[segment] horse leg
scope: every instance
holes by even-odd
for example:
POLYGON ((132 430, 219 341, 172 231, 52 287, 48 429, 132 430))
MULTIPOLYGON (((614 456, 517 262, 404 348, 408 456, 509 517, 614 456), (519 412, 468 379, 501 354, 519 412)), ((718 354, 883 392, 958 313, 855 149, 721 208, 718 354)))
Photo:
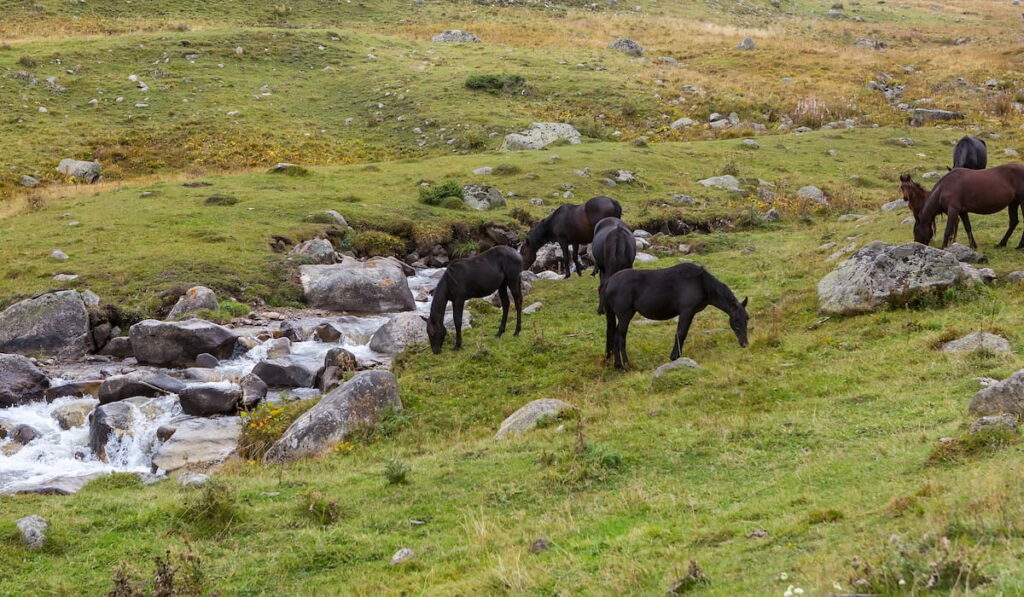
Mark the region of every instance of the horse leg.
POLYGON ((578 276, 582 276, 583 266, 579 258, 579 244, 572 244, 573 256, 573 260, 576 267, 578 276))
POLYGON ((569 246, 567 241, 559 241, 559 245, 562 252, 564 270, 564 278, 567 279, 571 277, 571 256, 569 250, 569 246))
POLYGON ((959 214, 955 211, 951 210, 947 216, 947 223, 941 248, 946 249, 951 239, 955 239, 956 232, 958 228, 958 222, 959 214))
POLYGON ((495 337, 501 337, 505 331, 509 309, 509 299, 507 289, 505 284, 503 281, 497 290, 502 310, 502 315, 498 331, 495 337))
POLYGON ((619 316, 616 329, 616 339, 617 345, 616 366, 628 372, 631 368, 626 348, 626 342, 628 329, 632 313, 627 316, 619 316))
POLYGON ((516 327, 514 332, 514 336, 518 336, 521 330, 522 316, 522 305, 523 299, 521 283, 521 277, 517 274, 512 282, 509 286, 516 310, 516 327))
POLYGON ((456 334, 456 340, 454 350, 458 350, 461 348, 462 340, 461 332, 463 311, 465 300, 452 300, 453 312, 453 318, 456 334))
POLYGON ((688 331, 695 314, 692 310, 683 310, 679 313, 674 346, 670 356, 670 361, 674 361, 680 357, 682 347, 688 334, 688 331))
POLYGON ((966 211, 960 216, 963 222, 964 228, 968 236, 969 244, 972 249, 976 249, 977 245, 973 236, 972 228, 970 222, 968 213, 966 211))
MULTIPOLYGON (((606 363, 610 357, 611 359, 614 348, 616 335, 616 320, 613 309, 605 308, 606 322, 606 350, 604 360, 606 363)), ((622 366, 617 351, 615 351, 615 359, 617 368, 622 366)))
MULTIPOLYGON (((1000 241, 996 246, 999 247, 1005 247, 1012 233, 1018 224, 1019 221, 1017 211, 1018 207, 1018 203, 1015 202, 1010 204, 1009 209, 1009 222, 1007 231, 1000 241)), ((1022 242, 1024 242, 1024 238, 1022 238, 1022 242)))

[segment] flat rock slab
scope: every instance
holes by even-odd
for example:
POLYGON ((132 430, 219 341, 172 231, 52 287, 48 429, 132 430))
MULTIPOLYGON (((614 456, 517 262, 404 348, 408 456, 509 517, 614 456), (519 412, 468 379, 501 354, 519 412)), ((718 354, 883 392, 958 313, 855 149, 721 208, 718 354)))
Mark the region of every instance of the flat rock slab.
POLYGON ((186 470, 200 472, 206 471, 224 462, 235 453, 241 432, 241 419, 237 417, 222 417, 213 419, 193 418, 181 423, 171 437, 158 448, 152 460, 154 466, 168 473, 186 470))
POLYGON ((522 434, 535 428, 542 419, 556 418, 565 413, 575 410, 573 405, 557 399, 540 399, 531 402, 520 408, 503 421, 494 439, 499 441, 510 435, 522 434))
POLYGON ((685 357, 681 357, 673 361, 664 364, 655 369, 653 376, 656 379, 673 370, 681 368, 699 368, 699 364, 691 359, 685 357))
POLYGON ((959 339, 947 343, 942 347, 941 351, 945 353, 964 353, 984 351, 998 353, 1003 353, 1010 352, 1011 348, 1010 343, 1003 337, 993 334, 982 332, 974 332, 959 339))
POLYGON ((580 133, 571 125, 564 123, 539 122, 532 123, 528 129, 519 133, 506 135, 500 148, 501 151, 539 150, 556 141, 563 140, 571 144, 579 144, 582 140, 580 133))
POLYGON ((982 263, 987 261, 987 257, 983 254, 965 245, 958 243, 954 243, 946 250, 956 257, 958 261, 969 263, 982 263))
POLYGON ((314 308, 361 313, 379 313, 415 310, 415 301, 402 270, 389 261, 382 259, 372 259, 365 262, 348 261, 337 265, 305 265, 300 267, 300 276, 306 303, 314 308))

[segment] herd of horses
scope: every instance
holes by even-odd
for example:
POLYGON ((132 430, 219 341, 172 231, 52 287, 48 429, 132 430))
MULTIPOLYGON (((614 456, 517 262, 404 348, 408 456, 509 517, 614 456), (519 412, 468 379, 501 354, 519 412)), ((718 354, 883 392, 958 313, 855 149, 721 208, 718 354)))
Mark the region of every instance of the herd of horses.
POLYGON ((741 346, 747 346, 747 299, 740 302, 729 288, 700 266, 688 262, 658 270, 636 270, 632 268, 636 253, 636 240, 632 230, 621 220, 622 207, 615 199, 598 195, 581 205, 564 204, 531 229, 519 251, 504 245, 494 247, 472 257, 454 262, 447 268, 434 291, 429 317, 425 317, 430 347, 435 354, 440 354, 447 332, 444 321, 447 305, 451 301, 455 336, 455 349, 460 349, 462 320, 465 302, 471 298, 482 298, 497 292, 502 311, 497 337, 505 333, 511 297, 516 309, 516 336, 521 330, 522 299, 521 272, 534 264, 539 248, 550 242, 558 243, 562 250, 565 278, 571 277, 573 269, 581 276, 584 269, 579 257, 580 245, 591 244, 591 253, 595 265, 593 275, 600 276, 598 291, 598 313, 607 317, 605 361, 613 357, 616 368, 628 370, 630 366, 626 350, 626 337, 630 322, 636 313, 653 320, 679 319, 670 360, 678 359, 694 316, 710 304, 728 314, 731 326, 741 346))
MULTIPOLYGON (((497 337, 505 333, 511 298, 516 308, 515 336, 521 332, 522 304, 521 272, 534 264, 538 251, 547 243, 559 244, 566 278, 571 277, 573 269, 581 276, 584 269, 580 259, 580 246, 590 244, 595 276, 599 276, 597 313, 606 317, 605 362, 612 358, 617 368, 630 370, 625 342, 630 322, 636 313, 653 320, 679 319, 669 360, 678 359, 694 316, 710 305, 725 312, 741 347, 747 346, 747 298, 740 302, 729 288, 701 266, 687 262, 655 271, 632 269, 637 250, 633 232, 622 219, 622 206, 611 197, 597 196, 580 205, 564 204, 533 227, 518 251, 508 246, 498 246, 450 265, 434 291, 429 317, 425 317, 431 349, 440 354, 447 332, 444 322, 447 305, 451 301, 456 349, 460 349, 463 311, 467 299, 485 297, 497 292, 502 311, 497 337)), ((947 222, 942 244, 945 249, 955 238, 962 220, 972 249, 977 247, 968 214, 993 214, 1009 207, 1009 226, 998 246, 1004 247, 1019 221, 1017 210, 1024 212, 1024 164, 1007 164, 987 169, 987 148, 984 140, 966 135, 955 145, 952 169, 929 191, 905 174, 900 177, 901 191, 914 216, 914 240, 926 245, 932 241, 936 216, 946 214, 947 222)), ((1024 248, 1023 234, 1017 249, 1024 248)))
MULTIPOLYGON (((902 195, 909 205, 914 217, 914 241, 929 245, 934 235, 936 217, 944 213, 947 218, 942 244, 943 249, 956 240, 959 224, 962 220, 971 248, 977 248, 968 214, 993 214, 1008 208, 1009 218, 1008 229, 996 247, 1004 247, 1019 222, 1018 210, 1024 212, 1024 164, 1006 164, 987 169, 987 149, 984 141, 976 137, 965 136, 955 145, 953 168, 929 191, 903 173, 900 178, 902 195)), ((1018 249, 1024 248, 1024 234, 1022 234, 1018 249)))

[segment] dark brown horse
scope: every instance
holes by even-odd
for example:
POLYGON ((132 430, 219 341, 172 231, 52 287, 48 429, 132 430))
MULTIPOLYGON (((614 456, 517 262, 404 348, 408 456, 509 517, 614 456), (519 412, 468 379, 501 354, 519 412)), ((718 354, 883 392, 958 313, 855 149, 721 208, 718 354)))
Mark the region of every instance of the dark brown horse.
POLYGON ((444 325, 444 319, 447 302, 452 302, 456 337, 455 350, 460 349, 462 341, 461 332, 464 305, 467 299, 486 297, 497 290, 502 309, 502 316, 497 338, 504 334, 509 310, 509 291, 515 303, 517 319, 514 335, 518 336, 521 330, 522 300, 521 281, 522 257, 509 246, 499 245, 473 257, 456 261, 449 265, 434 291, 429 318, 423 318, 427 323, 427 331, 432 351, 436 354, 440 354, 447 331, 444 325))
POLYGON ((902 174, 900 177, 900 189, 902 194, 902 198, 907 202, 912 213, 916 217, 923 207, 930 191, 918 183, 912 180, 910 174, 902 174))
MULTIPOLYGON (((598 222, 595 228, 591 252, 595 263, 595 267, 592 275, 600 275, 599 296, 610 277, 619 271, 632 268, 636 253, 636 240, 630 228, 620 219, 616 217, 607 217, 598 222)), ((598 314, 604 314, 599 305, 598 314)))
POLYGON ((607 322, 605 360, 614 355, 615 367, 628 370, 630 365, 626 351, 626 337, 631 319, 638 312, 649 319, 666 320, 678 316, 678 321, 674 344, 669 359, 677 360, 694 316, 708 305, 714 306, 728 314, 730 325, 742 348, 748 345, 747 333, 748 315, 746 310, 747 300, 738 301, 731 290, 702 267, 691 263, 684 263, 669 268, 654 270, 625 269, 610 277, 601 295, 601 306, 605 312, 607 322))
POLYGON ((549 216, 536 225, 529 233, 521 249, 524 269, 533 265, 538 250, 544 245, 550 242, 557 242, 561 248, 566 278, 571 277, 571 264, 575 263, 578 275, 582 275, 583 267, 579 259, 579 245, 590 243, 593 239, 595 225, 602 219, 608 217, 622 217, 622 206, 615 200, 608 197, 597 196, 580 205, 565 204, 559 207, 549 216), (569 248, 570 244, 572 248, 571 258, 569 248))
MULTIPOLYGON (((945 213, 948 219, 941 248, 946 248, 951 240, 955 240, 959 220, 962 219, 972 248, 977 248, 967 213, 993 214, 1009 207, 1009 227, 997 247, 1004 247, 1018 223, 1017 211, 1024 201, 1024 164, 1005 164, 986 170, 954 169, 937 183, 929 195, 924 206, 916 218, 914 229, 915 241, 925 244, 929 244, 934 235, 934 222, 938 213, 945 213)), ((1017 249, 1024 248, 1024 235, 1022 237, 1017 249)))

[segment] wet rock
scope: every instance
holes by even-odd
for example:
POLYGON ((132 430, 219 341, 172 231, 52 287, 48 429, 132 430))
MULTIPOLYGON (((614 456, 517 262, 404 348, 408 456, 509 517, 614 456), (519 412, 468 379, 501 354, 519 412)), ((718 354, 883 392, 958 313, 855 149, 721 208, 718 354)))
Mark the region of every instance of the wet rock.
POLYGON ((295 322, 289 321, 284 321, 279 328, 280 338, 288 340, 290 342, 304 342, 307 338, 307 331, 299 326, 295 322))
POLYGON ((699 365, 693 360, 685 357, 681 357, 673 361, 664 364, 656 368, 653 375, 653 379, 657 379, 669 372, 676 369, 683 368, 699 368, 699 365))
POLYGON ((156 431, 156 436, 157 440, 161 442, 165 442, 172 437, 177 430, 178 426, 177 424, 169 424, 167 425, 161 425, 156 431))
POLYGON ((876 240, 862 248, 849 259, 842 262, 818 283, 818 306, 821 313, 842 314, 863 313, 873 311, 890 302, 946 289, 965 282, 967 277, 957 260, 948 252, 916 243, 895 246, 876 240))
POLYGON ((90 417, 89 447, 99 460, 106 460, 106 448, 111 439, 126 435, 133 435, 136 418, 136 410, 131 403, 121 401, 97 406, 90 417))
POLYGON ((540 122, 531 124, 527 130, 505 136, 500 151, 540 150, 555 141, 564 140, 571 144, 581 143, 581 135, 575 128, 568 124, 562 123, 540 122))
POLYGON ((644 51, 643 47, 636 42, 627 38, 620 37, 617 38, 608 45, 608 48, 621 51, 633 56, 639 57, 643 55, 644 51))
POLYGON ((195 418, 182 422, 172 436, 157 449, 152 460, 153 467, 169 474, 187 471, 201 472, 210 470, 224 462, 235 454, 241 431, 241 419, 237 417, 220 417, 211 419, 195 418))
MULTIPOLYGON (((393 355, 399 353, 407 347, 416 344, 426 344, 428 340, 426 329, 425 315, 419 312, 414 311, 395 314, 390 320, 375 332, 371 338, 369 345, 372 351, 388 355, 393 355)), ((454 332, 454 322, 450 313, 446 313, 444 325, 450 332, 454 332)), ((466 311, 463 316, 463 329, 469 329, 471 321, 470 313, 466 311)))
POLYGON ((341 387, 329 393, 315 406, 298 418, 266 454, 265 461, 278 463, 318 455, 332 446, 343 441, 355 429, 375 426, 383 414, 390 410, 400 410, 402 406, 395 378, 390 372, 376 370, 359 373, 341 387))
POLYGON ((84 426, 87 421, 89 415, 94 409, 96 405, 95 401, 91 400, 80 400, 67 403, 56 408, 51 412, 51 416, 58 424, 62 430, 68 430, 77 427, 84 426))
POLYGON ((216 311, 220 308, 215 293, 211 289, 201 286, 196 286, 191 288, 180 298, 172 308, 167 318, 168 321, 176 321, 181 319, 187 315, 204 310, 216 311))
POLYGON ((44 397, 47 402, 52 402, 60 398, 84 396, 98 396, 98 392, 103 380, 101 379, 92 379, 70 382, 56 386, 52 386, 44 392, 44 397))
POLYGON ((481 43, 481 40, 476 36, 470 32, 454 29, 446 30, 432 38, 432 42, 439 43, 481 43))
POLYGON ((240 384, 241 392, 240 407, 246 410, 250 410, 256 407, 265 399, 268 392, 268 387, 266 383, 256 375, 250 373, 241 379, 240 384))
POLYGON ((220 361, 214 356, 208 353, 202 353, 196 357, 196 361, 195 364, 197 368, 201 368, 214 369, 220 366, 220 361))
POLYGON ((996 353, 1001 353, 1010 352, 1011 348, 1009 342, 1004 338, 997 335, 984 332, 974 332, 959 339, 944 344, 941 351, 945 353, 963 353, 984 351, 996 353))
POLYGON ((539 422, 546 419, 555 419, 576 409, 571 405, 558 399, 539 399, 531 402, 520 408, 503 421, 494 439, 499 441, 510 435, 521 434, 536 428, 539 422))
POLYGON ((192 366, 199 354, 208 353, 221 360, 229 359, 233 353, 238 337, 234 332, 222 326, 204 320, 192 319, 179 322, 164 322, 156 320, 145 320, 133 325, 129 330, 134 356, 140 363, 171 367, 192 366))
POLYGON ((130 338, 126 336, 117 336, 110 339, 99 352, 99 354, 123 359, 135 356, 132 348, 130 338))
POLYGON ((48 523, 41 516, 35 515, 30 515, 20 519, 15 523, 26 547, 30 550, 37 550, 43 548, 46 543, 48 527, 48 523))
POLYGON ((255 366, 252 373, 258 377, 271 387, 314 387, 319 366, 306 360, 291 356, 282 358, 262 361, 255 366))
POLYGON ((1020 370, 1007 378, 989 386, 976 393, 970 402, 968 410, 970 414, 977 416, 988 416, 1008 414, 1018 417, 1024 416, 1024 370, 1020 370))
POLYGON ((313 308, 364 313, 380 313, 411 310, 415 309, 415 302, 406 278, 400 269, 391 263, 383 260, 370 260, 363 263, 350 263, 335 265, 304 265, 299 268, 306 303, 313 308))
POLYGON ((215 415, 230 414, 236 414, 242 396, 242 392, 239 386, 228 383, 191 384, 179 393, 181 409, 186 414, 192 416, 207 417, 215 415))
POLYGON ((973 249, 965 245, 956 242, 949 246, 946 250, 952 254, 959 262, 974 263, 983 263, 987 261, 987 257, 973 249))
POLYGON ((107 404, 138 396, 151 397, 179 393, 186 388, 184 383, 167 375, 163 374, 145 371, 136 371, 128 374, 106 378, 99 387, 98 398, 101 404, 107 404))
POLYGON ((39 432, 31 426, 26 424, 21 424, 16 427, 11 437, 16 442, 24 446, 39 437, 39 432))
POLYGON ((82 357, 93 349, 86 306, 78 292, 70 290, 46 294, 17 302, 0 313, 0 353, 12 353, 34 356, 42 354, 70 360, 82 357))
POLYGON ((345 382, 345 374, 356 371, 359 366, 357 359, 351 352, 343 348, 332 348, 325 357, 324 366, 318 376, 317 386, 326 394, 345 382))
POLYGON ((284 358, 291 354, 291 341, 286 337, 282 337, 280 338, 276 338, 268 342, 267 349, 267 359, 279 359, 284 358))
POLYGON ((50 385, 49 378, 24 356, 15 354, 0 354, 0 408, 43 399, 45 392, 50 385))
POLYGON ((490 210, 505 205, 505 199, 503 194, 496 188, 492 186, 477 184, 467 184, 463 186, 463 202, 468 206, 473 209, 481 211, 490 210))
POLYGON ((334 264, 336 261, 336 253, 333 246, 329 240, 317 238, 305 241, 293 248, 290 252, 290 254, 304 257, 314 264, 334 264))
POLYGON ((329 323, 321 323, 314 328, 312 335, 312 337, 321 342, 328 343, 337 343, 342 341, 344 337, 343 333, 333 325, 329 323))
POLYGON ((101 175, 101 166, 99 162, 95 161, 91 162, 71 159, 62 159, 57 168, 58 172, 67 176, 85 181, 89 183, 93 183, 99 179, 101 175))

